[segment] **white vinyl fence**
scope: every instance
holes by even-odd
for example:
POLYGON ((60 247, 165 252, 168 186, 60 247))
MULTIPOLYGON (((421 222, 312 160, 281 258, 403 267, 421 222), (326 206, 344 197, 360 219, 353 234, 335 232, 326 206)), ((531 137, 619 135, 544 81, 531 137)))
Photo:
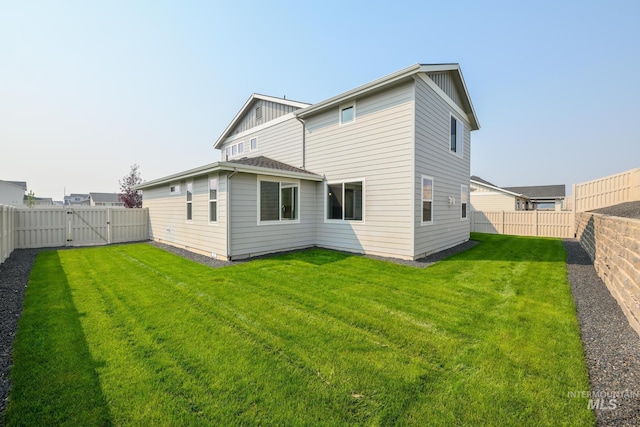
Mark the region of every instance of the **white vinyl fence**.
POLYGON ((640 168, 638 168, 583 183, 573 185, 573 201, 574 209, 578 212, 582 212, 614 205, 627 202, 640 200, 640 168))
POLYGON ((63 208, 58 207, 31 209, 29 208, 0 206, 0 263, 4 261, 15 248, 35 248, 69 246, 80 246, 99 245, 147 240, 149 236, 148 208, 136 209, 97 207, 85 207, 63 208))
POLYGON ((571 238, 575 237, 575 214, 571 211, 542 211, 535 210, 531 211, 471 211, 471 231, 483 233, 528 236, 571 238))
POLYGON ((15 232, 14 234, 15 226, 15 207, 0 205, 0 264, 10 256, 15 247, 15 232))

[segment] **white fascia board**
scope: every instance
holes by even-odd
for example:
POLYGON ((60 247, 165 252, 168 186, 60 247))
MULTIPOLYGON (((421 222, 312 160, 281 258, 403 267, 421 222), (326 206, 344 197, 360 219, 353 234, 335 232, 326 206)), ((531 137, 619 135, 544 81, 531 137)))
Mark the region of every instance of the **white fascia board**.
POLYGON ((188 178, 213 172, 219 170, 220 162, 217 162, 205 165, 185 171, 184 171, 153 180, 144 182, 131 188, 135 189, 142 189, 150 187, 164 184, 187 178, 188 178))
POLYGON ((494 191, 511 195, 522 198, 529 199, 529 197, 522 194, 517 193, 498 187, 479 182, 471 179, 470 182, 478 186, 484 187, 490 189, 494 191))
MULTIPOLYGON (((284 122, 295 117, 294 113, 291 112, 272 120, 244 131, 227 137, 219 143, 221 147, 224 143, 235 141, 233 140, 244 138, 248 135, 266 129, 284 122)), ((218 143, 216 143, 216 149, 218 144, 218 143)))
POLYGON ((299 108, 304 108, 309 106, 312 104, 280 98, 266 95, 253 93, 253 99, 260 99, 276 103, 284 104, 299 108))
POLYGON ((328 107, 338 105, 366 93, 400 80, 404 79, 420 70, 420 64, 416 64, 386 76, 343 93, 319 102, 301 110, 294 112, 295 115, 299 117, 303 117, 328 107))

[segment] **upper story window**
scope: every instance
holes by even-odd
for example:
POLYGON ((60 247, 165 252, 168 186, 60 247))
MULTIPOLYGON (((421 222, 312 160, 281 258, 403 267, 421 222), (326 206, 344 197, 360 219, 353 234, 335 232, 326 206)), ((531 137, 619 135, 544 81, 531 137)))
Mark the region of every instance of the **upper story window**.
POLYGON ((340 106, 340 124, 344 124, 352 122, 355 120, 355 100, 354 102, 340 106))
POLYGON ((252 151, 257 149, 257 137, 256 139, 255 137, 250 139, 250 150, 252 150, 252 151))
POLYGON ((422 176, 422 223, 433 223, 433 198, 434 178, 426 176, 422 176))
POLYGON ((179 194, 180 192, 180 184, 171 184, 170 187, 170 193, 173 194, 179 194))
POLYGON ((238 149, 237 147, 238 154, 242 154, 244 151, 244 142, 241 142, 237 144, 238 149))
POLYGON ((226 147, 225 151, 226 157, 227 160, 231 155, 231 147, 226 147))
POLYGON ((327 205, 326 220, 344 220, 363 221, 363 181, 356 181, 354 182, 347 182, 331 184, 327 184, 327 205))
POLYGON ((299 208, 298 183, 267 181, 259 181, 259 196, 260 200, 259 219, 260 222, 273 221, 283 221, 298 220, 299 216, 298 212, 299 208))
POLYGON ((463 156, 463 149, 464 145, 463 140, 464 130, 463 123, 451 115, 450 118, 450 151, 459 155, 459 156, 463 156))
POLYGON ((233 156, 237 155, 238 149, 237 143, 236 145, 231 146, 231 155, 233 156))

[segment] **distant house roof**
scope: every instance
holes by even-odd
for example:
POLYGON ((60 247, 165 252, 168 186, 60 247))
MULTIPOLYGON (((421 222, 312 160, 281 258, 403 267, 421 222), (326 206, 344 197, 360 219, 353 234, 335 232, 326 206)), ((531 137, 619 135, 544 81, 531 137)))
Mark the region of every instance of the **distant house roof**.
POLYGON ((542 186, 531 186, 509 187, 504 187, 506 190, 527 195, 529 197, 532 199, 548 199, 565 198, 565 185, 544 185, 542 186))
POLYGON ((470 182, 484 187, 492 191, 495 191, 513 196, 526 198, 527 196, 520 193, 505 189, 497 186, 491 183, 476 176, 472 176, 470 179, 470 182))
POLYGON ((25 191, 27 190, 27 183, 24 181, 5 181, 13 185, 17 186, 21 188, 25 191))
POLYGON ((115 193, 100 193, 92 192, 88 194, 94 203, 122 203, 120 199, 119 194, 115 193))
POLYGON ((315 181, 321 181, 325 178, 317 174, 262 156, 250 158, 243 158, 231 161, 221 162, 217 162, 205 165, 182 172, 142 183, 133 187, 133 189, 143 189, 158 185, 166 184, 177 181, 220 171, 233 171, 237 172, 294 178, 315 181))

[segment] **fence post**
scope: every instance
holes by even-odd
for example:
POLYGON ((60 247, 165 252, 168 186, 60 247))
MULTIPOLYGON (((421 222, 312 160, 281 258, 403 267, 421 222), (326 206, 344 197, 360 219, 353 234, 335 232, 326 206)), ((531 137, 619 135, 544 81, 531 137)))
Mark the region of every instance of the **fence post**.
POLYGON ((499 234, 504 234, 505 224, 505 211, 503 210, 501 214, 501 233, 499 234))
POLYGON ((112 243, 112 237, 111 233, 112 229, 111 227, 112 217, 112 209, 108 207, 107 212, 107 243, 110 244, 112 243))

